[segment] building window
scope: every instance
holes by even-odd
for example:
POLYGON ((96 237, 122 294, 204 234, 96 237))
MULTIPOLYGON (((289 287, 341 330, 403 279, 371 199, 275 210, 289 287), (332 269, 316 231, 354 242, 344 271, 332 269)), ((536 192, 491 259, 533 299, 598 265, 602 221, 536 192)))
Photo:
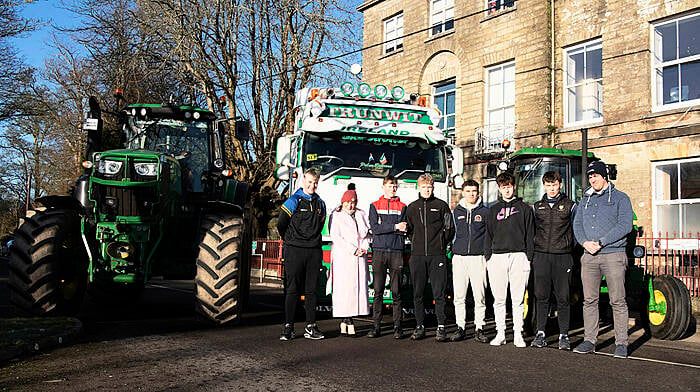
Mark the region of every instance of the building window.
POLYGON ((435 85, 433 89, 434 104, 439 110, 441 114, 441 118, 439 126, 448 136, 454 136, 455 128, 455 114, 456 104, 455 100, 456 84, 454 80, 444 83, 435 85))
POLYGON ((654 232, 678 236, 691 234, 695 237, 700 231, 700 157, 681 160, 652 163, 653 212, 654 210, 653 228, 654 232))
POLYGON ((487 84, 486 99, 486 125, 493 126, 513 126, 515 123, 515 114, 514 110, 515 98, 515 68, 514 61, 504 64, 489 68, 486 71, 487 84))
POLYGON ((700 104, 700 12, 695 14, 669 21, 653 25, 652 82, 654 109, 664 110, 700 104))
POLYGON ((565 125, 576 125, 582 123, 598 122, 602 121, 603 86, 602 77, 602 45, 601 40, 595 40, 565 50, 564 75, 565 73, 564 100, 565 125))
POLYGON ((384 39, 385 37, 384 51, 386 54, 391 53, 402 48, 403 44, 402 35, 403 37, 403 14, 401 13, 384 21, 384 39))
POLYGON ((486 6, 489 14, 495 13, 512 7, 515 5, 515 0, 486 0, 486 6))
POLYGON ((430 34, 435 35, 454 28, 454 0, 431 0, 431 18, 430 18, 432 29, 430 34))

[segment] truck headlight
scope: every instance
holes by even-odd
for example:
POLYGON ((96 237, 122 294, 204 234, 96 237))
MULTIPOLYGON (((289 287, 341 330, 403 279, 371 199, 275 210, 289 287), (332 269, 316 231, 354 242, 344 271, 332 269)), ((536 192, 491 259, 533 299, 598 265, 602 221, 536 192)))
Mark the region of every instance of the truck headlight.
POLYGON ((121 169, 123 165, 123 161, 119 161, 104 159, 99 161, 97 169, 99 173, 110 175, 114 175, 118 173, 121 169))
POLYGON ((157 174, 156 169, 157 171, 157 163, 153 162, 154 163, 136 163, 134 164, 134 168, 137 174, 141 176, 156 176, 157 174))

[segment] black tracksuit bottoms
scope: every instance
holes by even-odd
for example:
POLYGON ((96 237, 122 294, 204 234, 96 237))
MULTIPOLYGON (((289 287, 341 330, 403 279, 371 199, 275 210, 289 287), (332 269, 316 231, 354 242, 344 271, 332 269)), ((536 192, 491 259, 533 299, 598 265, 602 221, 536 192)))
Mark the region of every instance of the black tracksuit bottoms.
POLYGON ((447 281, 447 265, 446 256, 442 255, 434 256, 424 256, 412 255, 409 262, 411 273, 413 288, 415 317, 417 326, 423 325, 425 314, 425 308, 423 300, 424 293, 428 278, 430 279, 433 297, 435 301, 435 309, 438 325, 445 325, 446 320, 445 309, 445 296, 447 281))
POLYGON ((305 310, 307 323, 315 323, 316 317, 317 289, 322 260, 322 248, 306 248, 291 246, 285 244, 283 248, 284 263, 285 309, 285 323, 293 324, 296 307, 299 296, 302 289, 305 296, 305 310))
POLYGON ((552 286, 557 302, 557 315, 560 334, 568 334, 570 318, 570 295, 569 288, 573 263, 573 259, 571 254, 559 254, 535 252, 533 261, 534 279, 534 291, 536 302, 537 331, 545 331, 547 321, 550 297, 552 286))
POLYGON ((375 250, 372 255, 372 266, 374 297, 373 298, 373 320, 375 325, 379 325, 382 319, 383 301, 383 297, 387 268, 389 269, 390 283, 392 298, 393 321, 395 325, 400 324, 402 315, 401 298, 401 280, 403 265, 403 251, 391 251, 375 250))

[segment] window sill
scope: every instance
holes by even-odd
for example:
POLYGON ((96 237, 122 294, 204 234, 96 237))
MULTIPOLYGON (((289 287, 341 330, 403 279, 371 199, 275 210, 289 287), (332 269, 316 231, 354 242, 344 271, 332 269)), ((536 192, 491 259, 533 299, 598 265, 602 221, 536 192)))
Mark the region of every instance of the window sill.
POLYGON ((431 36, 424 40, 424 43, 428 43, 454 34, 454 28, 448 31, 442 32, 438 34, 434 35, 431 36))
POLYGON ((401 54, 405 51, 403 50, 405 49, 401 48, 388 53, 386 53, 379 57, 379 60, 382 60, 398 54, 401 54))
POLYGON ((585 122, 581 122, 569 124, 565 124, 564 128, 559 129, 558 132, 563 132, 576 131, 581 130, 586 128, 597 127, 604 125, 603 117, 598 119, 585 122))
POLYGON ((496 11, 484 17, 479 23, 483 23, 490 20, 509 13, 516 11, 517 7, 517 5, 513 5, 512 7, 508 7, 498 11, 496 11))
POLYGON ((684 102, 683 104, 678 103, 674 104, 670 104, 662 106, 652 106, 651 115, 649 116, 659 116, 663 115, 670 114, 692 110, 700 105, 700 99, 696 99, 684 102))

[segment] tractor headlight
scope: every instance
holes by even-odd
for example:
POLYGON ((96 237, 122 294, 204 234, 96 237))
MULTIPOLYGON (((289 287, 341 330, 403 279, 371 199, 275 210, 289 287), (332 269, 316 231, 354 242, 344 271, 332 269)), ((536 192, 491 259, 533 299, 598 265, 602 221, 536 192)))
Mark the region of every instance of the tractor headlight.
POLYGON ((154 163, 134 163, 134 168, 136 173, 141 176, 156 176, 157 174, 157 163, 153 162, 154 163))
POLYGON ((123 163, 122 161, 118 161, 105 159, 101 159, 98 164, 98 172, 103 174, 110 175, 115 175, 121 170, 123 163))

